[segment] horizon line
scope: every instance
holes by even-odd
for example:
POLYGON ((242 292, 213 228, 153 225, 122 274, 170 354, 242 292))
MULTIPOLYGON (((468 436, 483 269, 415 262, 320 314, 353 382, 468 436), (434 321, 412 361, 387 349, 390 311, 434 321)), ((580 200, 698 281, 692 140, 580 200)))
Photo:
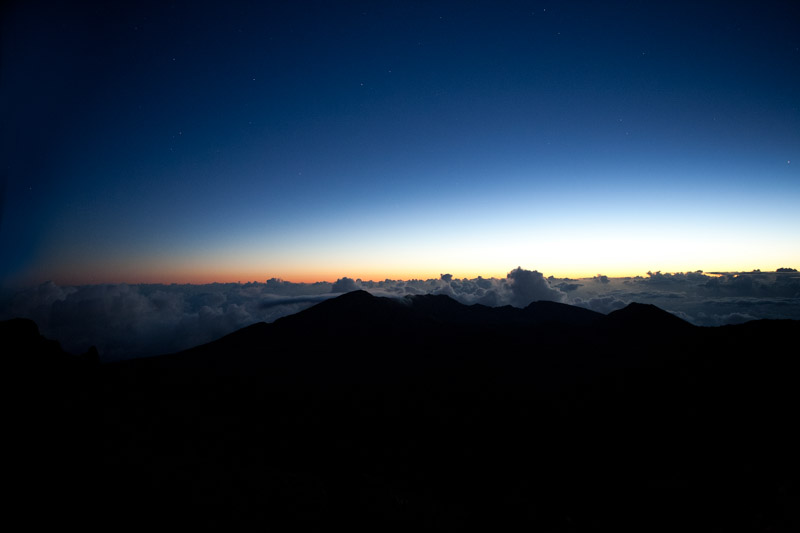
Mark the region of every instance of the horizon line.
MULTIPOLYGON (((332 284, 343 279, 350 279, 364 283, 379 283, 385 281, 425 281, 438 280, 448 274, 455 280, 471 280, 479 278, 488 279, 505 279, 508 273, 516 268, 533 271, 539 270, 516 267, 501 275, 469 274, 453 274, 447 271, 434 275, 388 277, 339 275, 314 277, 310 276, 291 276, 283 277, 279 275, 243 276, 188 276, 166 280, 145 276, 137 280, 125 279, 85 279, 81 280, 58 278, 45 279, 38 282, 3 284, 5 289, 23 288, 41 285, 51 282, 59 286, 117 285, 185 285, 234 284, 264 283, 272 279, 295 284, 332 284)), ((774 274, 798 272, 792 267, 778 267, 772 270, 753 269, 747 270, 719 270, 707 271, 700 269, 691 269, 674 271, 652 270, 634 273, 630 272, 610 274, 599 272, 587 275, 583 273, 576 275, 551 274, 539 271, 545 278, 561 280, 589 280, 602 275, 610 279, 624 279, 645 278, 653 274, 669 275, 694 273, 715 277, 726 275, 757 274, 774 274)))

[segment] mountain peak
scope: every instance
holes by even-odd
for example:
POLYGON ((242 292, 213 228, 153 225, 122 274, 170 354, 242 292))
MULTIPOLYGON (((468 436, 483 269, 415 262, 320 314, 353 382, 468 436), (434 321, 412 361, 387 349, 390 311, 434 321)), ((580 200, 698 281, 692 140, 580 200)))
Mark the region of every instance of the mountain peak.
POLYGON ((638 327, 653 328, 662 326, 688 328, 691 324, 671 313, 651 304, 645 304, 633 302, 621 309, 612 312, 607 315, 607 319, 611 324, 638 327))
POLYGON ((368 306, 381 298, 377 297, 366 291, 361 289, 352 291, 348 292, 332 298, 328 299, 321 302, 322 305, 349 306, 368 306))
POLYGON ((605 316, 600 313, 580 307, 563 303, 545 300, 532 302, 524 308, 524 313, 529 319, 539 323, 558 323, 575 326, 582 325, 590 325, 600 320, 605 316))
POLYGON ((287 316, 276 320, 275 324, 287 324, 298 325, 302 324, 306 327, 314 327, 330 332, 343 329, 347 330, 357 326, 384 327, 407 308, 391 298, 377 297, 364 290, 356 290, 324 301, 294 315, 287 316))

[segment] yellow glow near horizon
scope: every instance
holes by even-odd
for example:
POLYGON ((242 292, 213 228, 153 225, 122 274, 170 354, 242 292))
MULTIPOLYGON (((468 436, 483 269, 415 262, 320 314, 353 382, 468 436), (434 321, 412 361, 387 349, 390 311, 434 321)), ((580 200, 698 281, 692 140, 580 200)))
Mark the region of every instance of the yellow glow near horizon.
POLYGON ((600 274, 612 277, 646 276, 647 271, 675 272, 747 272, 757 269, 772 271, 780 267, 800 267, 800 246, 790 250, 785 241, 773 242, 776 238, 747 236, 746 240, 719 231, 705 233, 699 239, 687 240, 686 235, 652 228, 609 231, 579 228, 563 229, 557 233, 533 232, 524 228, 503 233, 494 230, 490 233, 474 229, 470 232, 452 232, 420 239, 418 233, 411 238, 357 239, 332 242, 320 239, 296 247, 278 248, 254 239, 198 251, 142 256, 133 252, 89 260, 78 254, 57 254, 7 285, 34 285, 50 280, 65 285, 108 283, 193 283, 264 281, 273 277, 296 283, 331 282, 344 277, 368 281, 422 279, 436 279, 446 272, 457 278, 503 278, 517 266, 557 278, 587 278, 600 274))
POLYGON ((749 272, 754 270, 773 271, 781 267, 791 267, 791 264, 768 265, 756 263, 740 264, 733 268, 729 265, 711 264, 698 269, 698 265, 682 265, 677 268, 662 268, 657 265, 640 268, 610 268, 602 266, 579 268, 547 268, 523 262, 505 268, 488 270, 442 268, 438 269, 406 269, 402 270, 374 269, 327 269, 323 268, 287 269, 235 268, 231 266, 219 268, 210 268, 198 265, 193 268, 139 268, 119 269, 112 273, 101 270, 91 272, 84 269, 64 271, 62 275, 52 278, 26 279, 22 285, 34 285, 50 280, 62 285, 72 285, 118 283, 164 283, 195 284, 243 282, 263 282, 273 277, 295 283, 333 282, 344 277, 366 281, 429 279, 438 279, 441 274, 451 274, 455 279, 494 278, 505 278, 510 271, 518 267, 530 270, 537 270, 547 277, 579 279, 590 278, 596 275, 605 275, 611 278, 624 278, 647 275, 647 271, 667 273, 690 272, 701 270, 705 273, 714 272, 749 272))

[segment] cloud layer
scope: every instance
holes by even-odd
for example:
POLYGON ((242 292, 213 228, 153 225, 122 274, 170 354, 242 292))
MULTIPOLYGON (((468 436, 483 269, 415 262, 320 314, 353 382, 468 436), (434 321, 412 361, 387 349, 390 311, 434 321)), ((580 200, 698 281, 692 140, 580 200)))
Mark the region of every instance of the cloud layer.
POLYGON ((297 312, 325 299, 357 289, 366 290, 377 296, 398 297, 417 294, 445 294, 463 303, 493 306, 509 305, 523 307, 533 301, 546 300, 573 304, 604 313, 619 309, 631 302, 652 303, 697 325, 712 326, 742 322, 758 318, 800 318, 800 274, 791 271, 766 273, 709 274, 700 272, 668 274, 657 272, 634 278, 612 278, 602 275, 580 280, 546 278, 542 273, 517 267, 504 278, 458 279, 443 273, 439 279, 366 281, 343 278, 336 281, 307 284, 290 283, 278 279, 242 284, 176 285, 101 285, 66 287, 49 282, 20 292, 0 302, 0 318, 25 317, 35 320, 44 335, 61 341, 67 351, 82 352, 92 345, 97 347, 103 359, 113 360, 172 352, 210 341, 255 322, 270 321, 297 312))

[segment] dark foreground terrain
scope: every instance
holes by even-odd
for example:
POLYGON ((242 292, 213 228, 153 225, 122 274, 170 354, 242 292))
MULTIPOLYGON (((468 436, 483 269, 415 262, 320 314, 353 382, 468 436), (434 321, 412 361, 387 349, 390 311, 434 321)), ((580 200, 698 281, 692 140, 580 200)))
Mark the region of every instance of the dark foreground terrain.
POLYGON ((797 531, 800 527, 798 511, 798 348, 800 321, 759 321, 718 328, 696 328, 654 307, 635 304, 607 316, 560 304, 537 301, 525 309, 464 306, 444 296, 418 296, 397 302, 356 291, 269 324, 256 324, 209 344, 180 353, 113 364, 97 364, 96 352, 73 357, 39 335, 33 322, 17 320, 0 323, 7 370, 5 378, 14 450, 6 453, 12 499, 6 503, 33 530, 74 525, 83 530, 331 530, 338 526, 350 531, 477 530, 522 531, 797 531))

